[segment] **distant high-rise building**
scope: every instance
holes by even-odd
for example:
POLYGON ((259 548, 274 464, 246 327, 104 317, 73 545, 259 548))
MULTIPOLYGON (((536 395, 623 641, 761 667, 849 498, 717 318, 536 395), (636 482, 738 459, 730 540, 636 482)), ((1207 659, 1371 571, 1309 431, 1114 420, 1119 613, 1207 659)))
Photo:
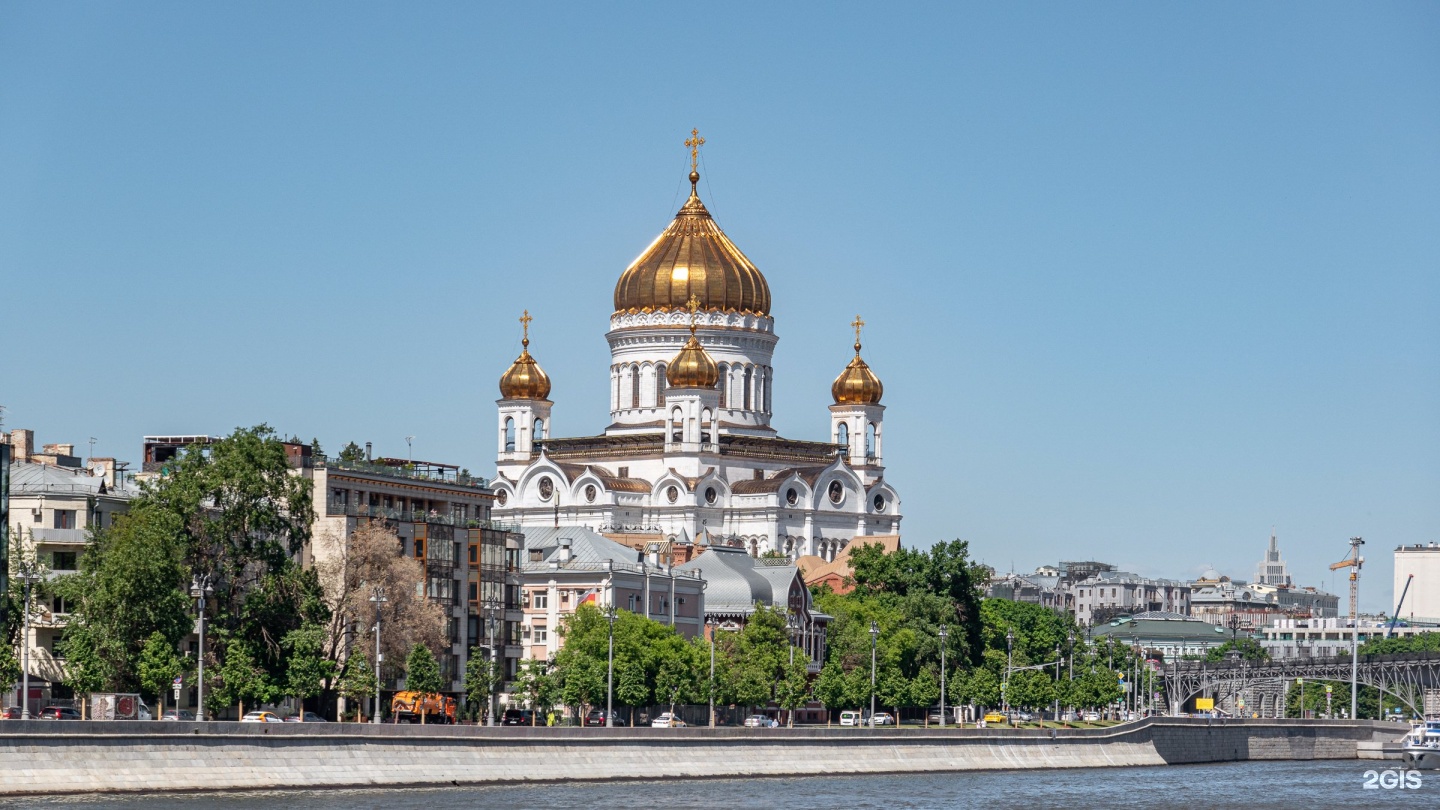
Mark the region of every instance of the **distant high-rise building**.
POLYGON ((1408 580, 1413 575, 1404 603, 1400 606, 1399 615, 1407 621, 1429 624, 1440 623, 1440 544, 1432 542, 1426 545, 1417 544, 1397 547, 1394 553, 1394 599, 1399 600, 1408 580))
POLYGON ((1264 559, 1258 566, 1256 584, 1277 586, 1289 588, 1293 583, 1278 549, 1276 533, 1272 530, 1268 548, 1264 559))

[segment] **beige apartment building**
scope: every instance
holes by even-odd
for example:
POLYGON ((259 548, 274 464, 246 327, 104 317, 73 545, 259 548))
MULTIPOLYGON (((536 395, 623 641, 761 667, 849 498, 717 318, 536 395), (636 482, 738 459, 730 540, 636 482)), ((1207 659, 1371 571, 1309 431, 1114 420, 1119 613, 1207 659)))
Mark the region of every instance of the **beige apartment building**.
MULTIPOLYGON (((116 515, 125 512, 138 490, 121 463, 112 458, 83 458, 75 454, 74 444, 47 444, 36 448, 33 430, 19 429, 0 437, 9 448, 8 552, 47 579, 75 572, 89 541, 90 531, 112 525, 116 515)), ((30 696, 32 714, 53 700, 72 697, 62 683, 64 661, 58 645, 63 638, 70 606, 57 597, 31 603, 30 630, 24 640, 29 653, 30 696)), ((9 692, 5 706, 19 706, 19 685, 0 686, 0 692, 9 692)), ((8 586, 18 592, 22 584, 12 580, 8 586)))

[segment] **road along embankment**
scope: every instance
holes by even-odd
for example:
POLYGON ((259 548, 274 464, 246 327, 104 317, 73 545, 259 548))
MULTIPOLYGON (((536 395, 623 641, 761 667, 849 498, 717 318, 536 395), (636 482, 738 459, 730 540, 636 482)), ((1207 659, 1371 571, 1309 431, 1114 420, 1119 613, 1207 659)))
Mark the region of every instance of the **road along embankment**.
POLYGON ((1108 729, 1061 731, 984 729, 559 729, 372 725, 0 721, 0 794, 24 794, 470 784, 504 782, 938 772, 993 769, 1106 767, 1253 760, 1354 759, 1359 742, 1394 738, 1405 731, 1392 723, 1282 720, 1211 721, 1179 718, 1157 718, 1108 729))

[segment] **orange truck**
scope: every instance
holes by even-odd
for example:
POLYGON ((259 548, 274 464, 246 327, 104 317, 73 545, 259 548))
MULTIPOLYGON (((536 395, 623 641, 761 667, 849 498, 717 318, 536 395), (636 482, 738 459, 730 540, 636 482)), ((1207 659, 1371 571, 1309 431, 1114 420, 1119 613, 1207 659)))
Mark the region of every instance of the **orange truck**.
POLYGON ((456 722, 456 702, 454 698, 434 693, 423 693, 412 691, 402 691, 396 693, 392 699, 391 708, 392 715, 395 723, 420 723, 423 714, 425 723, 452 724, 456 722))

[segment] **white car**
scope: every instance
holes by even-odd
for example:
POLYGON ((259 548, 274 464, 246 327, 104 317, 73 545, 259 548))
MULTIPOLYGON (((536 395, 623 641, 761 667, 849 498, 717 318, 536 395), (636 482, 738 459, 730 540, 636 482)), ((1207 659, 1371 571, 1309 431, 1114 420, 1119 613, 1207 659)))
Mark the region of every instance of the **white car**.
POLYGON ((778 721, 763 714, 755 714, 746 718, 744 725, 751 728, 774 728, 779 726, 778 721))
POLYGON ((1101 720, 1099 713, 1092 711, 1084 713, 1083 718, 1085 722, 1098 722, 1101 720))
POLYGON ((279 716, 271 712, 265 711, 253 711, 246 714, 239 722, 244 723, 282 723, 283 721, 279 716))
POLYGON ((894 717, 888 713, 882 712, 878 712, 874 715, 872 725, 876 726, 891 725, 897 725, 894 717))
POLYGON ((651 724, 651 728, 665 728, 686 727, 687 725, 684 721, 668 712, 665 712, 654 719, 651 724))
POLYGON ((862 712, 847 710, 840 713, 839 726, 860 726, 864 722, 862 712))

